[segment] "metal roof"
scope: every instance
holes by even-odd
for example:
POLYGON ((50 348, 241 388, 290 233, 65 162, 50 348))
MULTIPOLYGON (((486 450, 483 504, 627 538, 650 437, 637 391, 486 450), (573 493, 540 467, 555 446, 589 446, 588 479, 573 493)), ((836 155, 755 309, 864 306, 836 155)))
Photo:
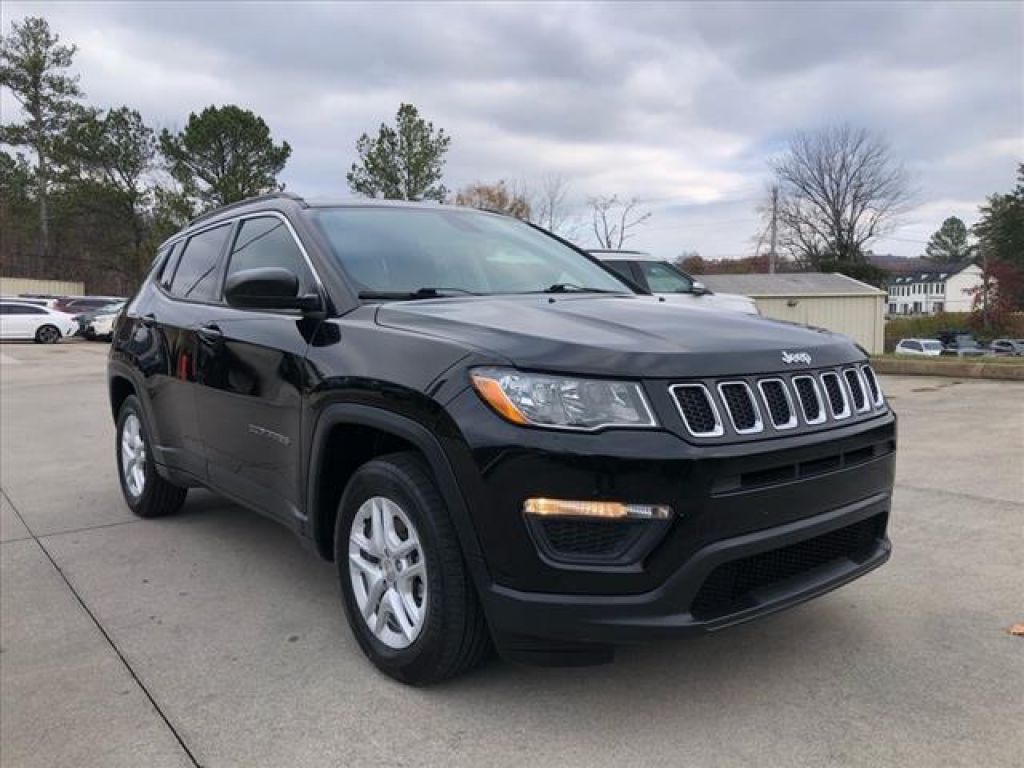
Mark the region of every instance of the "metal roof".
POLYGON ((700 275, 694 276, 713 291, 727 293, 737 293, 753 297, 788 296, 805 297, 819 295, 838 296, 867 295, 872 296, 885 295, 885 291, 838 273, 787 273, 759 274, 700 275))

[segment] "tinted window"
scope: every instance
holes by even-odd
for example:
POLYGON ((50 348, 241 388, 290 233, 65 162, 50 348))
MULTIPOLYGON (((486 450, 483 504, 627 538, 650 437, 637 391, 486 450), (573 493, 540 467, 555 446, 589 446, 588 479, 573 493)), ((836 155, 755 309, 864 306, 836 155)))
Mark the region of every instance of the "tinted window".
POLYGON ((42 308, 28 305, 11 304, 0 305, 0 314, 15 315, 47 314, 46 310, 42 308))
POLYGON ((224 225, 191 237, 186 244, 170 286, 170 292, 177 297, 195 300, 210 300, 216 298, 218 291, 218 272, 219 258, 231 225, 224 225))
POLYGON ((168 290, 170 286, 182 251, 182 243, 180 241, 172 246, 172 251, 165 261, 162 270, 159 281, 161 286, 168 290))
POLYGON ((508 217, 468 210, 352 207, 317 211, 316 218, 337 260, 359 291, 414 291, 424 287, 489 294, 541 292, 556 284, 565 284, 567 290, 592 290, 633 293, 625 284, 575 250, 517 220, 508 217))
POLYGON ((262 217, 243 221, 234 242, 227 272, 227 276, 243 270, 265 267, 281 267, 289 269, 299 277, 301 294, 313 289, 314 282, 307 264, 295 240, 287 226, 282 220, 272 217, 262 217))
POLYGON ((915 351, 922 351, 922 347, 920 343, 915 341, 909 341, 905 343, 908 348, 915 351))
POLYGON ((615 260, 613 261, 602 261, 603 264, 631 282, 636 282, 637 278, 633 273, 630 263, 627 261, 615 260))
POLYGON ((662 262, 640 261, 636 263, 647 282, 650 290, 655 293, 687 293, 692 291, 692 281, 682 273, 670 265, 662 262))
POLYGON ((942 346, 940 342, 936 341, 925 341, 921 343, 925 350, 932 351, 941 350, 942 346))

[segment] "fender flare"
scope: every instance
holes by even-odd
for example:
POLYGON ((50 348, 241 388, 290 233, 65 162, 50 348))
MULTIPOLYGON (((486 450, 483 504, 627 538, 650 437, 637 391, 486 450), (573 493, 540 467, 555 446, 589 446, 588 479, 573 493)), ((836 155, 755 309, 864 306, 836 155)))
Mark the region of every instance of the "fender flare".
POLYGON ((311 441, 307 477, 307 509, 309 513, 307 532, 316 550, 322 553, 319 537, 319 477, 322 470, 321 462, 328 435, 333 428, 340 424, 358 425, 390 433, 410 443, 421 452, 428 464, 448 509, 470 570, 476 580, 487 579, 481 549, 470 514, 453 469, 437 437, 427 428, 413 419, 379 407, 355 403, 337 403, 325 407, 318 418, 311 441))

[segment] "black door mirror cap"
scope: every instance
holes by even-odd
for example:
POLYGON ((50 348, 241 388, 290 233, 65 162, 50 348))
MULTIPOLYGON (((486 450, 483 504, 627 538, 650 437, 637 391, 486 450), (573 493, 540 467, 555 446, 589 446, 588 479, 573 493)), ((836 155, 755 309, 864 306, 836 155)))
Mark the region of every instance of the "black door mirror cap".
POLYGON ((224 291, 225 300, 231 306, 244 309, 299 310, 306 314, 322 311, 323 305, 321 297, 315 293, 299 295, 299 279, 292 271, 281 267, 263 267, 239 271, 229 276, 226 281, 224 291))

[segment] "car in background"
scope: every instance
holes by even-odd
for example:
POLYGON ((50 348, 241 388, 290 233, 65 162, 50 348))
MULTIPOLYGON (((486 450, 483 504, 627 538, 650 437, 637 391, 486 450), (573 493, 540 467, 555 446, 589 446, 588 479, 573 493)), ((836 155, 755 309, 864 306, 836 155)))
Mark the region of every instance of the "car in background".
POLYGON ((18 295, 16 296, 0 296, 0 301, 10 301, 31 304, 48 308, 53 308, 58 300, 54 297, 18 295))
POLYGON ((53 308, 59 311, 72 315, 78 315, 104 307, 115 302, 125 302, 125 297, 109 296, 81 296, 77 297, 65 297, 58 299, 53 308))
POLYGON ((940 339, 943 343, 943 347, 942 354, 947 356, 968 357, 979 357, 987 355, 987 351, 975 338, 971 333, 957 333, 945 338, 940 334, 940 339))
POLYGON ((938 339, 925 339, 908 338, 900 340, 896 346, 895 351, 895 355, 916 356, 940 356, 943 351, 943 345, 938 339))
POLYGON ((79 328, 73 316, 42 306, 23 301, 9 300, 1 300, 0 305, 0 340, 30 339, 40 343, 55 343, 66 337, 73 336, 79 328))
POLYGON ((121 301, 112 303, 93 311, 76 317, 80 329, 79 333, 89 340, 102 339, 109 341, 112 337, 115 322, 126 302, 121 301))
POLYGON ((998 356, 1024 356, 1024 339, 997 339, 992 341, 989 347, 992 354, 998 356))
POLYGON ((754 300, 749 297, 737 294, 715 293, 699 281, 664 259, 637 251, 607 250, 589 250, 589 253, 632 283, 647 291, 671 301, 678 301, 688 305, 723 311, 732 311, 756 315, 760 314, 754 300))

